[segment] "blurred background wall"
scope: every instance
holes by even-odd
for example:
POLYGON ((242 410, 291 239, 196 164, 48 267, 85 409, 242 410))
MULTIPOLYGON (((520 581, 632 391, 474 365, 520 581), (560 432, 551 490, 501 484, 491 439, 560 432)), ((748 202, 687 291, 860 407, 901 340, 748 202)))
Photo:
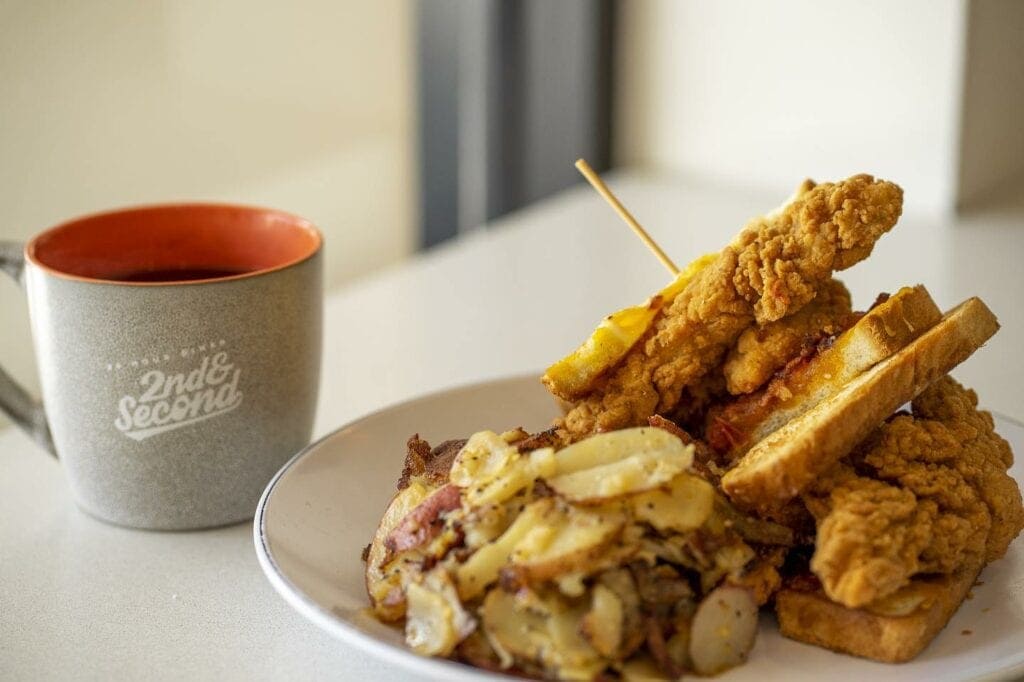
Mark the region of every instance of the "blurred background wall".
POLYGON ((1024 163, 1024 2, 1016 0, 862 0, 853 4, 831 0, 779 0, 763 2, 736 0, 627 0, 617 5, 614 140, 614 164, 662 169, 693 180, 772 190, 784 197, 800 177, 835 178, 862 171, 897 180, 905 189, 907 210, 939 213, 976 204, 1011 183, 1019 185, 1024 163))
POLYGON ((862 170, 898 180, 905 189, 907 201, 918 207, 940 207, 948 202, 955 184, 955 148, 959 111, 963 3, 958 0, 868 0, 852 4, 806 0, 771 2, 653 0, 624 3, 619 26, 622 35, 618 78, 616 158, 629 164, 659 167, 728 184, 769 188, 784 196, 802 177, 837 178, 862 170))
MULTIPOLYGON (((0 239, 23 239, 68 217, 124 205, 192 199, 250 203, 283 208, 314 220, 326 235, 326 285, 332 287, 404 258, 416 244, 416 185, 414 156, 413 5, 405 0, 268 2, 241 0, 104 0, 97 2, 50 0, 0 0, 0 239)), ((38 385, 32 363, 26 307, 22 293, 5 278, 0 283, 0 362, 35 391, 38 385)))
MULTIPOLYGON (((908 210, 936 215, 983 205, 1001 192, 1021 193, 1024 150, 1024 0, 764 0, 420 0, 362 2, 241 0, 0 0, 0 239, 23 239, 68 217, 127 204, 194 199, 276 206, 311 218, 326 232, 326 286, 335 288, 578 182, 572 161, 584 155, 600 170, 631 168, 689 183, 774 191, 782 200, 802 177, 835 178, 864 170, 897 180, 906 188, 908 210)), ((11 282, 0 282, 0 361, 35 391, 37 387, 24 297, 11 282)))
POLYGON ((1017 0, 973 0, 968 3, 965 21, 966 44, 963 56, 963 88, 960 96, 961 116, 957 196, 958 207, 969 210, 1002 201, 1005 196, 1018 197, 1024 195, 1024 93, 1024 3, 1017 0))

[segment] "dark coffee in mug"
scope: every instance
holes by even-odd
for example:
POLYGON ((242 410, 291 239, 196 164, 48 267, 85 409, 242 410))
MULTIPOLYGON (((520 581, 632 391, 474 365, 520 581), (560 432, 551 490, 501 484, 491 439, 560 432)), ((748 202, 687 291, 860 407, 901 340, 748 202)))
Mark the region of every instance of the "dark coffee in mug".
POLYGON ((245 274, 247 270, 223 268, 204 268, 194 267, 176 269, 172 268, 151 270, 145 269, 116 274, 109 278, 119 281, 130 282, 173 282, 218 279, 245 274))

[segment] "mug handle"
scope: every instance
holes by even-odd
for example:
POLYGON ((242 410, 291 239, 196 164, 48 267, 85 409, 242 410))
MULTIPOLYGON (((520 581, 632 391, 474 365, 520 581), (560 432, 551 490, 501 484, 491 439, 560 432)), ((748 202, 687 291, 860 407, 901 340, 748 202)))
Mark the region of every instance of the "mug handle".
MULTIPOLYGON (((24 429, 26 433, 55 457, 57 456, 42 404, 31 396, 24 388, 17 384, 7 372, 0 366, 0 410, 8 414, 16 425, 24 429)), ((24 260, 24 250, 22 245, 16 242, 0 241, 0 268, 17 282, 23 285, 24 260)))

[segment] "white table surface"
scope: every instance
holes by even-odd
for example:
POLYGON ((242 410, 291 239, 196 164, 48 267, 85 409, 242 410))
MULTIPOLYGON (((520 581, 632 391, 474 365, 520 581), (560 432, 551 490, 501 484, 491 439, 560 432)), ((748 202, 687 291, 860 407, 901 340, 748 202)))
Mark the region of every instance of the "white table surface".
MULTIPOLYGON (((13 428, 0 431, 0 679, 400 679, 402 672, 333 640, 291 610, 263 578, 253 550, 251 524, 191 533, 152 533, 110 527, 76 510, 58 465, 13 428)), ((589 188, 577 187, 460 240, 327 296, 323 370, 316 436, 390 403, 446 387, 541 368, 574 347, 605 313, 642 300, 668 280, 656 262, 589 188)), ((911 215, 879 243, 874 257, 841 276, 854 293, 855 305, 867 306, 878 292, 922 281, 943 309, 970 295, 980 295, 1001 318, 1003 331, 955 374, 978 390, 984 407, 1024 420, 1024 367, 1018 353, 1024 338, 1020 299, 1024 294, 1024 207, 1019 204, 954 220, 911 215)), ((780 198, 701 187, 672 179, 626 174, 613 177, 613 188, 678 263, 720 247, 750 217, 779 203, 780 198)))

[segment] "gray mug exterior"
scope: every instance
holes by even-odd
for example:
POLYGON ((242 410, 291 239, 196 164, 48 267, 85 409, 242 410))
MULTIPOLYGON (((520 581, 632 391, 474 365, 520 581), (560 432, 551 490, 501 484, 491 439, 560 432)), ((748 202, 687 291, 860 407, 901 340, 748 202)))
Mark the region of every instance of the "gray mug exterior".
POLYGON ((262 490, 276 471, 310 440, 317 398, 322 336, 322 257, 319 249, 311 257, 281 269, 220 281, 142 285, 69 278, 28 263, 24 273, 46 414, 57 453, 79 507, 98 518, 120 525, 154 529, 191 529, 223 525, 251 518, 262 490))

